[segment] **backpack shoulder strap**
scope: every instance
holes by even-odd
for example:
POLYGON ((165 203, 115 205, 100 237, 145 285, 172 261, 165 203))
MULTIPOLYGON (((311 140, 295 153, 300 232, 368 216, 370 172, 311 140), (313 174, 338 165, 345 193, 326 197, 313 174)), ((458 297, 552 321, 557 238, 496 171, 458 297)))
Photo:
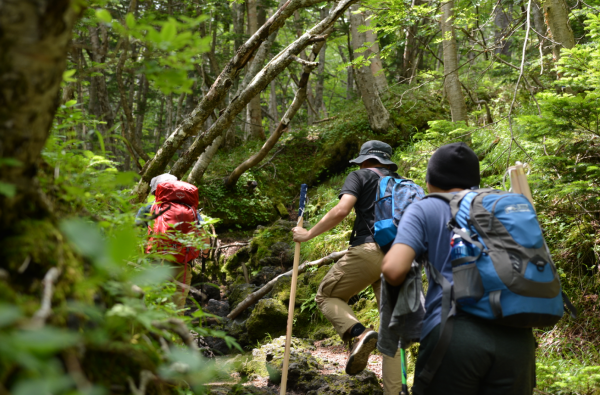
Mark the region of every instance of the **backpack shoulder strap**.
POLYGON ((367 170, 369 170, 373 172, 379 176, 381 178, 385 177, 384 176, 382 172, 376 168, 367 168, 367 170))

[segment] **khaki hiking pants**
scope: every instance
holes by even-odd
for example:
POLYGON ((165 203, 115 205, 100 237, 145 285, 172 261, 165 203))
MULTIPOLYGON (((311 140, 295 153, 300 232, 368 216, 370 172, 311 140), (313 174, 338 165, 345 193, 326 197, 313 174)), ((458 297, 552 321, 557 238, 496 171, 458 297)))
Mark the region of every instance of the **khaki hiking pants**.
MULTIPOLYGON (((173 277, 177 282, 183 283, 189 286, 191 285, 192 275, 191 266, 193 262, 192 260, 186 264, 184 263, 173 263, 175 266, 174 270, 173 277)), ((176 287, 176 293, 172 297, 172 302, 176 305, 178 310, 184 309, 186 299, 189 292, 189 288, 178 285, 176 287)))
MULTIPOLYGON (((367 243, 354 247, 349 247, 348 253, 337 262, 324 277, 320 285, 315 299, 320 310, 333 325, 339 335, 343 340, 344 333, 359 321, 348 304, 350 298, 371 285, 379 307, 381 281, 380 279, 382 260, 384 255, 375 243, 367 243)), ((382 371, 384 388, 384 395, 397 395, 402 389, 402 381, 401 362, 398 351, 397 355, 393 358, 383 355, 382 371)))

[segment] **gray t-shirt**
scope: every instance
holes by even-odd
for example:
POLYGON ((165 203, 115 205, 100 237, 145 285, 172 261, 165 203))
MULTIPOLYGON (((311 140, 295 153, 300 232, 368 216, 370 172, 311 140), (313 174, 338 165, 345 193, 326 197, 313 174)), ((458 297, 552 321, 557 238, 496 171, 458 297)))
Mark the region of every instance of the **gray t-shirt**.
MULTIPOLYGON (((450 250, 451 232, 446 225, 451 219, 449 204, 438 198, 429 198, 411 204, 403 215, 399 225, 396 237, 393 244, 399 243, 407 245, 414 249, 417 258, 421 257, 424 253, 428 253, 429 260, 434 267, 445 276, 448 281, 453 284, 452 268, 450 261, 450 250)), ((421 336, 421 340, 437 325, 441 323, 441 307, 442 291, 441 286, 430 280, 425 302, 426 313, 424 318, 421 336)))

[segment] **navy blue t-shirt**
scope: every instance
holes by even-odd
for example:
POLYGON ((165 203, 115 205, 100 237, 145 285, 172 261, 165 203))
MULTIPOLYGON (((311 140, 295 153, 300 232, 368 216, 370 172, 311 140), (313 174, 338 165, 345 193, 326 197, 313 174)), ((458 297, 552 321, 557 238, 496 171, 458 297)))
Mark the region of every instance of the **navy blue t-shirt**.
MULTIPOLYGON (((451 234, 446 225, 451 218, 451 212, 448 203, 440 199, 434 198, 429 198, 411 204, 401 218, 394 244, 400 243, 405 244, 413 248, 417 258, 427 253, 431 264, 453 284, 452 268, 450 261, 450 248, 451 234)), ((437 325, 441 323, 441 309, 442 287, 429 279, 429 286, 425 302, 426 313, 424 319, 421 335, 421 341, 437 325)))

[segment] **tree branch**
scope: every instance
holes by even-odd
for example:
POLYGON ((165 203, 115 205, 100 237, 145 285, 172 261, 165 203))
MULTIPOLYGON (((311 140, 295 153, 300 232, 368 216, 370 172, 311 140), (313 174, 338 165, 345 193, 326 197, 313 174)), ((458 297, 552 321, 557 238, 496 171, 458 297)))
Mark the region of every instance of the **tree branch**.
MULTIPOLYGON (((247 296, 243 301, 238 304, 234 310, 230 312, 227 318, 234 319, 247 308, 255 303, 269 292, 270 292, 279 279, 285 277, 291 277, 293 272, 291 270, 276 277, 263 286, 262 288, 247 296)), ((325 257, 315 261, 304 263, 298 267, 298 274, 304 273, 309 267, 320 267, 327 264, 335 262, 344 256, 348 250, 342 250, 344 251, 335 252, 330 254, 325 257)))
POLYGON ((51 301, 53 294, 53 286, 56 280, 57 280, 61 273, 60 269, 53 267, 46 274, 43 280, 44 289, 40 309, 35 313, 30 322, 29 327, 34 328, 40 328, 44 326, 47 319, 50 315, 52 311, 51 308, 51 301))

